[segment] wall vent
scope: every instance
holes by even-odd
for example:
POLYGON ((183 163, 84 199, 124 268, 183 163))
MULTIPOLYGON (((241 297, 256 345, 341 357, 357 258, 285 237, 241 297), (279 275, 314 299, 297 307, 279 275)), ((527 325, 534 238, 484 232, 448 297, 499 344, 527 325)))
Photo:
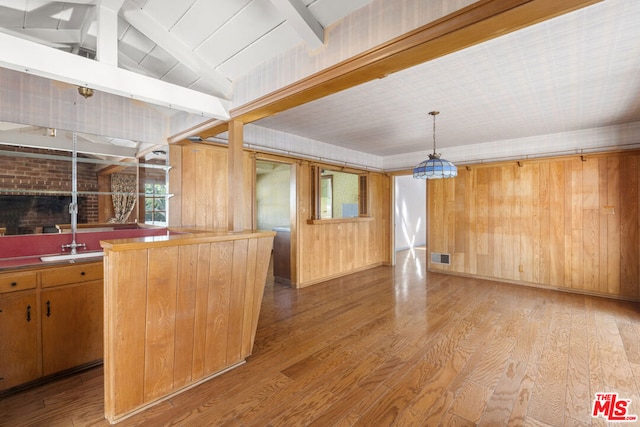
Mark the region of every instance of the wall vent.
POLYGON ((450 254, 443 253, 439 253, 431 252, 431 263, 451 265, 450 264, 450 254))

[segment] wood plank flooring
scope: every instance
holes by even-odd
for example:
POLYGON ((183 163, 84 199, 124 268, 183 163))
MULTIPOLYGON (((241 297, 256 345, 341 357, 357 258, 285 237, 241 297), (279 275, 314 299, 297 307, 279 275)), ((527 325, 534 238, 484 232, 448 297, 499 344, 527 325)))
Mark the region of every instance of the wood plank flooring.
MULTIPOLYGON (((575 426, 606 425, 604 419, 590 416, 595 392, 617 392, 621 398, 631 399, 629 414, 640 414, 640 306, 633 303, 425 272, 425 250, 400 252, 397 267, 384 266, 299 290, 269 283, 265 291, 253 355, 240 367, 119 423, 123 426, 387 426, 486 425, 575 426)), ((104 426, 102 367, 87 371, 0 399, 0 426, 104 426)))

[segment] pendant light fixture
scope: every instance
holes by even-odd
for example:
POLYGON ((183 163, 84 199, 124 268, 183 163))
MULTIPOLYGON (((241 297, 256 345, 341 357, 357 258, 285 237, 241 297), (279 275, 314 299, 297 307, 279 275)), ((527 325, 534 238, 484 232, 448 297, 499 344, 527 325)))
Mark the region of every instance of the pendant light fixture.
POLYGON ((457 176, 457 167, 452 163, 444 159, 440 159, 440 154, 436 152, 436 126, 435 122, 436 116, 440 113, 437 111, 433 111, 429 113, 433 118, 433 154, 429 154, 429 159, 424 161, 413 169, 413 177, 417 179, 429 179, 452 178, 457 176))

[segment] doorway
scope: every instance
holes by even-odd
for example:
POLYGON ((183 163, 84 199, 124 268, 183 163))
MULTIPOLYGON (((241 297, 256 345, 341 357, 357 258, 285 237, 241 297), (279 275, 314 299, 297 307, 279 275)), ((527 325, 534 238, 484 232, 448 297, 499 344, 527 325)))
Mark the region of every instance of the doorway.
POLYGON ((396 252, 408 250, 412 253, 412 257, 416 259, 422 259, 426 258, 427 234, 427 189, 426 180, 414 179, 412 175, 399 175, 394 177, 394 221, 393 264, 396 265, 396 252))
POLYGON ((295 196, 290 189, 295 188, 292 164, 256 159, 256 225, 258 230, 276 231, 272 259, 274 281, 285 284, 291 285, 292 269, 292 218, 295 218, 295 212, 292 213, 292 201, 295 196))

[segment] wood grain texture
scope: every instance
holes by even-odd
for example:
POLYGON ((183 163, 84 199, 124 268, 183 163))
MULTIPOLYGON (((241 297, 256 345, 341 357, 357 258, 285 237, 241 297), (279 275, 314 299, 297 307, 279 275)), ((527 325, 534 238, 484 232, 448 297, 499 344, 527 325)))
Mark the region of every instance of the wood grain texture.
MULTIPOLYGON (((227 155, 228 189, 227 193, 229 198, 227 203, 228 215, 228 229, 231 231, 241 231, 246 228, 250 228, 250 223, 244 224, 244 216, 249 207, 244 205, 245 197, 245 192, 250 193, 249 188, 245 188, 245 182, 244 175, 250 171, 245 171, 245 165, 243 161, 243 123, 233 119, 229 124, 229 135, 227 155)), ((203 192, 204 195, 212 193, 203 192)))
POLYGON ((230 236, 228 242, 212 236, 209 242, 197 239, 188 244, 183 241, 174 246, 148 244, 146 248, 135 246, 131 250, 105 249, 105 285, 108 289, 105 300, 105 318, 107 322, 105 341, 105 414, 109 420, 115 421, 241 362, 251 353, 259 309, 257 303, 262 297, 274 232, 230 236))
POLYGON ((229 318, 227 342, 226 348, 227 358, 227 363, 234 364, 242 360, 243 324, 245 317, 246 279, 247 268, 248 240, 233 241, 233 255, 231 269, 229 309, 229 318))
MULTIPOLYGON (((424 425, 538 426, 605 425, 590 415, 594 391, 613 391, 632 400, 631 413, 640 414, 638 386, 640 316, 636 303, 426 272, 426 251, 419 249, 400 253, 396 267, 381 266, 303 289, 292 289, 269 280, 263 296, 253 352, 247 363, 120 422, 120 426, 201 425, 409 426, 424 425)), ((102 368, 0 398, 3 425, 109 425, 102 415, 102 368)))
POLYGON ((194 352, 191 367, 192 379, 201 378, 206 372, 210 372, 207 367, 209 361, 212 356, 208 356, 207 341, 207 336, 210 332, 210 327, 209 314, 211 309, 208 301, 211 297, 210 284, 210 268, 212 264, 211 255, 212 245, 207 243, 197 244, 197 253, 191 256, 195 256, 195 270, 190 273, 195 275, 196 297, 194 315, 194 352))
POLYGON ((36 291, 20 291, 0 294, 0 378, 0 390, 4 390, 35 379, 42 375, 42 363, 35 355, 39 353, 38 320, 37 300, 36 291), (32 311, 32 316, 28 322, 27 318, 27 311, 32 311), (25 355, 31 356, 25 359, 25 355))
POLYGON ((452 265, 430 264, 432 270, 496 279, 537 286, 543 286, 640 301, 640 225, 638 187, 640 153, 628 152, 522 161, 518 167, 515 163, 498 163, 494 165, 477 165, 462 169, 455 180, 431 180, 428 187, 429 251, 452 254, 452 265))
POLYGON ((345 219, 337 223, 329 221, 310 224, 306 221, 312 218, 312 167, 309 163, 298 166, 297 168, 298 229, 296 244, 299 258, 296 278, 292 280, 297 288, 304 287, 331 278, 347 274, 384 263, 390 263, 390 178, 386 175, 370 172, 368 176, 369 204, 369 217, 366 221, 345 219))
MULTIPOLYGON (((144 401, 151 401, 166 394, 173 389, 174 362, 176 334, 176 290, 178 285, 177 274, 178 247, 171 248, 152 248, 147 250, 148 262, 147 282, 138 284, 142 287, 146 287, 146 302, 144 306, 146 310, 145 338, 144 401)), ((133 282, 130 286, 137 286, 133 282)))
POLYGON ((103 284, 101 279, 88 282, 44 289, 41 293, 42 347, 42 358, 43 374, 48 375, 88 363, 101 360, 103 356, 103 284))
POLYGON ((129 408, 140 406, 144 401, 144 346, 146 326, 146 284, 148 271, 146 251, 137 251, 136 253, 122 252, 105 253, 105 303, 104 307, 105 319, 104 366, 107 373, 105 377, 105 413, 114 415, 126 412, 129 408), (110 310, 109 307, 116 308, 121 301, 126 302, 126 306, 134 309, 120 310, 110 310), (139 286, 131 286, 132 282, 139 286), (120 386, 127 383, 127 387, 120 386), (112 283, 122 284, 117 286, 112 283))
POLYGON ((198 246, 194 245, 178 248, 177 278, 175 332, 176 336, 175 343, 175 353, 173 379, 174 387, 178 388, 191 382, 193 369, 195 334, 195 318, 197 287, 197 262, 198 246))

